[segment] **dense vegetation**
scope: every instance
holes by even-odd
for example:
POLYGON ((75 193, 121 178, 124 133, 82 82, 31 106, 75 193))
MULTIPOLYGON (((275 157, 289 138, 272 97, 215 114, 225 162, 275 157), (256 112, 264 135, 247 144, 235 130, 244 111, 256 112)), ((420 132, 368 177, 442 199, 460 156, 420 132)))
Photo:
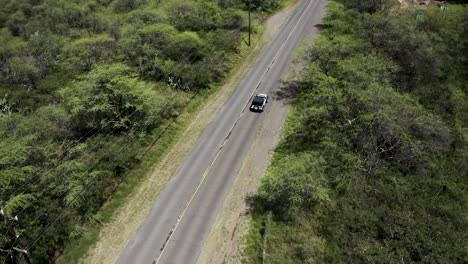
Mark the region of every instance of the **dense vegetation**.
MULTIPOLYGON (((167 0, 163 1, 135 0, 2 0, 0 8, 0 206, 3 210, 0 223, 0 262, 15 262, 18 254, 12 247, 22 247, 31 251, 30 256, 37 262, 47 262, 62 251, 66 242, 79 237, 84 233, 83 225, 100 223, 99 209, 117 187, 128 169, 138 162, 138 154, 163 129, 163 125, 178 116, 190 98, 220 82, 232 67, 247 29, 247 17, 245 0, 167 0), (11 220, 16 215, 20 221, 11 220)), ((277 7, 279 1, 254 2, 253 10, 268 11, 277 7)))
POLYGON ((301 80, 297 84, 297 92, 283 138, 276 150, 271 167, 261 181, 258 193, 251 198, 253 223, 246 241, 243 262, 250 263, 466 263, 468 259, 467 205, 468 171, 468 10, 466 6, 452 6, 444 10, 434 7, 426 10, 422 19, 416 19, 416 11, 411 8, 401 10, 390 1, 335 0, 329 2, 327 13, 320 35, 302 51, 302 58, 308 63, 301 80))

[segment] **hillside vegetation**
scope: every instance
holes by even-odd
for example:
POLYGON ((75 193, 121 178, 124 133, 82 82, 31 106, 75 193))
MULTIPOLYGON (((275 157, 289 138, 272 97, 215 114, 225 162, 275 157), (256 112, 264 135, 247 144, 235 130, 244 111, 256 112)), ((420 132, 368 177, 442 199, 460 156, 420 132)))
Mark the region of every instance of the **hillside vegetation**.
MULTIPOLYGON (((246 0, 156 0, 2 0, 0 7, 0 205, 2 211, 0 226, 0 262, 14 263, 20 256, 12 247, 25 248, 36 263, 46 263, 60 255, 66 244, 86 234, 86 225, 98 225, 104 219, 99 210, 117 188, 128 170, 138 163, 143 151, 165 131, 165 126, 177 117, 192 98, 221 82, 238 58, 239 47, 247 31, 246 0)), ((268 11, 278 7, 280 0, 252 1, 252 11, 268 11)))
POLYGON ((282 140, 276 150, 271 167, 261 181, 258 193, 251 197, 252 226, 246 238, 243 263, 467 263, 468 191, 468 82, 468 10, 466 6, 451 6, 445 10, 429 8, 417 20, 415 9, 396 9, 392 1, 335 0, 328 3, 327 13, 320 35, 302 50, 300 57, 308 63, 297 85, 297 92, 282 140))

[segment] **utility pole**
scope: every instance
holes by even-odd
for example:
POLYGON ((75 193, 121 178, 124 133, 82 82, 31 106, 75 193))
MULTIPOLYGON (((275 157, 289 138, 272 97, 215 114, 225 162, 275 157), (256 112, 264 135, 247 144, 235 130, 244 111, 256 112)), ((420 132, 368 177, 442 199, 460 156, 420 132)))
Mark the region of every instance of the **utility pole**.
POLYGON ((249 25, 248 23, 249 31, 248 44, 249 48, 251 44, 251 0, 249 0, 248 3, 248 17, 249 23, 248 21, 249 25))
MULTIPOLYGON (((2 207, 0 210, 0 214, 5 220, 5 225, 7 229, 6 232, 5 236, 8 237, 13 238, 15 242, 19 240, 19 233, 18 235, 13 227, 13 226, 15 222, 18 222, 18 218, 17 216, 13 217, 7 215, 4 210, 2 207)), ((23 255, 24 258, 27 264, 31 264, 27 250, 24 249, 19 246, 18 242, 16 247, 13 243, 13 245, 12 249, 23 255)))

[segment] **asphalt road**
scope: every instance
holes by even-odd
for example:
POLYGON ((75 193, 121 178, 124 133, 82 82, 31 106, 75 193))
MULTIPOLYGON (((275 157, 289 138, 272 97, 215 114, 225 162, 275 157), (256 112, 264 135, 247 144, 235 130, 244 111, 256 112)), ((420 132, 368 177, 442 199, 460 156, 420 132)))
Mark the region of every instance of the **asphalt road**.
MULTIPOLYGON (((235 178, 238 174, 245 157, 255 138, 265 115, 261 113, 253 113, 248 110, 252 96, 257 93, 264 93, 272 95, 279 85, 280 79, 287 71, 294 53, 299 43, 314 25, 321 23, 325 6, 325 0, 301 0, 294 11, 265 50, 201 137, 190 152, 164 190, 156 200, 151 211, 118 260, 118 263, 139 263, 182 264, 197 263, 200 253, 214 221, 235 178)), ((268 111, 269 104, 277 102, 270 100, 265 109, 268 111)))

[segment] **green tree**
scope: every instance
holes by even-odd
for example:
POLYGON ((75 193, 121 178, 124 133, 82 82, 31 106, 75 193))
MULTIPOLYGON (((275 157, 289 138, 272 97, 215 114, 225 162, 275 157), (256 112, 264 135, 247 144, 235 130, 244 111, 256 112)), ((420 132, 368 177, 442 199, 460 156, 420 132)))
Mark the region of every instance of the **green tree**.
POLYGON ((166 23, 167 21, 167 14, 166 14, 160 10, 150 9, 151 8, 147 8, 145 9, 138 9, 134 10, 127 14, 126 19, 129 23, 136 24, 140 24, 146 25, 160 23, 166 23))
POLYGON ((117 44, 113 38, 107 35, 100 35, 90 38, 82 38, 64 45, 61 56, 61 60, 72 69, 76 69, 78 72, 89 71, 98 63, 103 63, 108 62, 114 59, 117 44))
POLYGON ((281 157, 275 160, 280 164, 289 164, 286 168, 282 166, 275 167, 269 174, 262 178, 261 187, 258 193, 260 201, 264 203, 268 209, 277 212, 277 215, 281 215, 287 217, 292 217, 304 210, 312 210, 318 204, 324 205, 330 201, 328 186, 325 179, 323 163, 325 161, 316 153, 298 153, 300 154, 281 157))
POLYGON ((174 36, 170 43, 165 48, 162 53, 166 58, 176 61, 187 61, 192 63, 201 60, 203 57, 202 50, 203 52, 203 40, 194 32, 184 32, 174 36))
POLYGON ((169 19, 173 25, 174 24, 177 29, 182 31, 187 30, 193 31, 208 30, 213 30, 220 27, 222 24, 222 20, 221 11, 218 5, 210 1, 198 1, 194 2, 190 1, 186 2, 179 1, 175 1, 169 8, 169 19))
POLYGON ((36 65, 36 61, 33 57, 29 56, 16 56, 11 58, 7 62, 7 71, 8 75, 7 79, 8 83, 20 85, 24 86, 28 89, 38 89, 38 80, 42 77, 44 72, 36 65))
POLYGON ((346 7, 351 8, 357 9, 358 11, 362 13, 366 12, 372 14, 380 11, 389 10, 397 4, 397 1, 393 0, 357 0, 345 1, 341 0, 339 1, 346 5, 346 7))
POLYGON ((222 14, 222 19, 223 23, 222 27, 226 29, 238 30, 247 31, 248 29, 248 20, 247 13, 243 11, 232 8, 228 9, 226 9, 222 14))
POLYGON ((241 0, 242 3, 247 7, 249 4, 250 2, 251 7, 253 10, 264 11, 271 11, 279 7, 280 5, 280 1, 278 0, 241 0))
POLYGON ((166 24, 159 23, 146 26, 137 30, 133 27, 126 29, 121 39, 120 44, 128 62, 130 65, 138 67, 139 73, 143 76, 147 76, 159 80, 163 78, 162 71, 160 67, 161 60, 164 61, 164 55, 162 51, 169 46, 177 32, 175 28, 166 24))
POLYGON ((27 19, 23 12, 17 12, 9 18, 8 22, 7 22, 10 33, 14 36, 22 37, 25 38, 26 36, 25 31, 25 27, 27 19))
POLYGON ((114 64, 98 66, 88 74, 84 76, 69 86, 59 91, 65 103, 67 110, 71 113, 73 125, 75 130, 80 132, 89 130, 97 127, 106 128, 105 130, 116 129, 117 132, 129 130, 133 126, 137 127, 144 124, 151 115, 155 113, 155 108, 160 98, 157 97, 156 91, 145 83, 137 80, 129 67, 122 64, 114 64))
POLYGON ((113 7, 115 11, 120 13, 125 12, 131 11, 141 7, 147 3, 147 0, 117 0, 113 2, 113 7))

